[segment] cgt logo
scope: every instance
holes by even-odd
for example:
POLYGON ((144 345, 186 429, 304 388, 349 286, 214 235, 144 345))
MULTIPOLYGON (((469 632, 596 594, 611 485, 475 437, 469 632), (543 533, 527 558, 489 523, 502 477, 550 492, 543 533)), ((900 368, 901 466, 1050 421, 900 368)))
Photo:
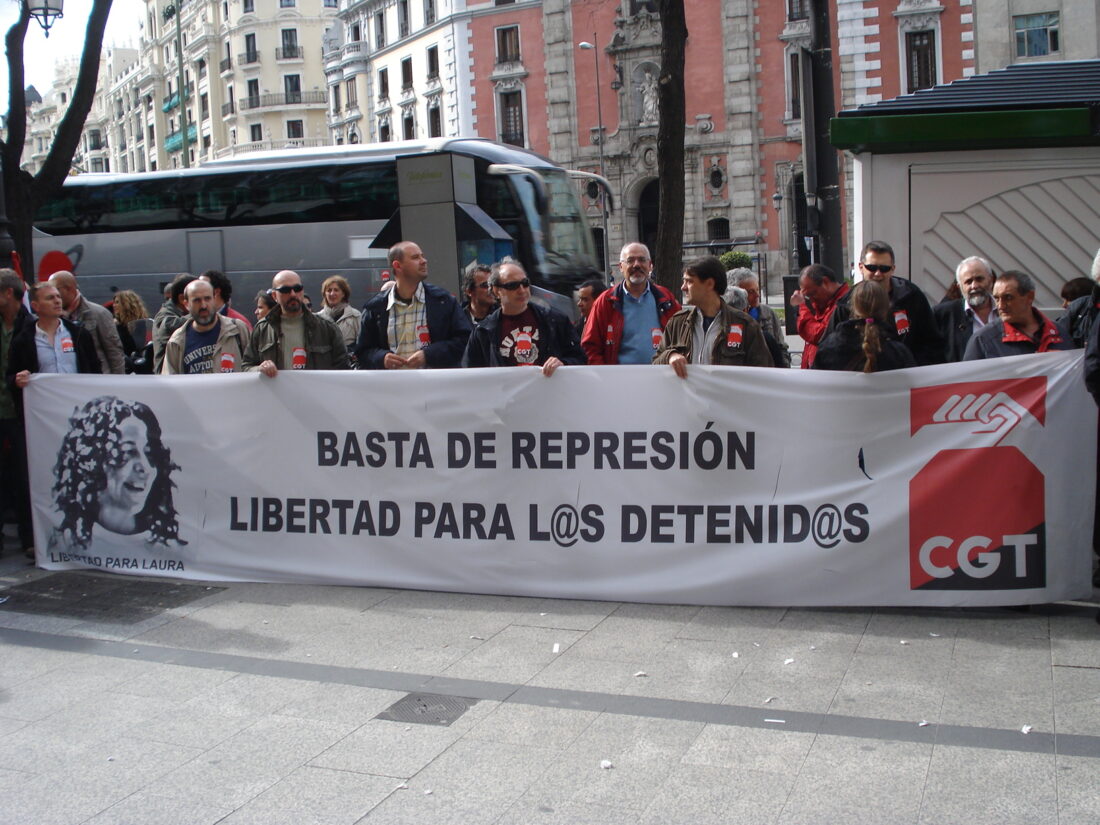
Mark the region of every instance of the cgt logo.
POLYGON ((975 382, 913 389, 910 397, 911 437, 933 440, 940 451, 910 480, 910 589, 961 590, 1031 589, 1046 586, 1045 498, 1043 473, 1016 447, 1001 444, 1015 428, 1045 426, 1046 378, 1033 378, 975 382))

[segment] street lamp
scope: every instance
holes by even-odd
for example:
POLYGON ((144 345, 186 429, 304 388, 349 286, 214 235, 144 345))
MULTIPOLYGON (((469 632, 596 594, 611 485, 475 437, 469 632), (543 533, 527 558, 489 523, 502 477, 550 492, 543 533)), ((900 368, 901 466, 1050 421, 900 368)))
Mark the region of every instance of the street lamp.
POLYGON ((45 37, 49 37, 49 31, 55 20, 63 17, 63 0, 26 0, 27 10, 31 17, 36 19, 44 31, 45 37))
MULTIPOLYGON (((602 116, 602 109, 599 58, 596 47, 593 42, 583 41, 577 44, 579 49, 593 51, 594 64, 595 68, 596 96, 598 121, 598 146, 600 173, 601 178, 606 179, 604 152, 604 128, 602 116)), ((609 264, 609 249, 608 224, 606 202, 606 192, 601 197, 601 205, 603 240, 604 274, 606 275, 609 264)), ((593 36, 594 42, 599 39, 594 31, 593 36)))
POLYGON ((180 108, 181 136, 181 152, 184 168, 190 168, 187 143, 187 117, 185 101, 185 80, 184 57, 182 47, 182 34, 179 10, 175 4, 170 3, 163 9, 163 18, 166 23, 174 17, 176 22, 176 48, 179 67, 178 77, 179 89, 178 95, 180 108))

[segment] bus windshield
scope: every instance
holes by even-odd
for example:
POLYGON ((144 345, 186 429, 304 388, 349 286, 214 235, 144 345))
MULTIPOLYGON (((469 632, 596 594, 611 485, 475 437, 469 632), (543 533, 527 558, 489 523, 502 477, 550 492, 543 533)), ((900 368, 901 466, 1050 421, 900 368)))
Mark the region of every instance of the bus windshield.
POLYGON ((519 195, 527 221, 532 230, 534 252, 539 260, 540 269, 551 279, 572 276, 590 277, 595 262, 595 251, 591 233, 581 208, 572 183, 563 170, 542 168, 537 170, 546 184, 548 201, 548 215, 538 214, 533 184, 520 176, 513 176, 513 183, 519 195))

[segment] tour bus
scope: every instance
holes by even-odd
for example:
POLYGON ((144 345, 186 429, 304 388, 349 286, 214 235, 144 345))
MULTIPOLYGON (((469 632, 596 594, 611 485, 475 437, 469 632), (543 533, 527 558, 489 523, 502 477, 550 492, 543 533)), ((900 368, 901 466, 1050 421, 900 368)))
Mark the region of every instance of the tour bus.
MULTIPOLYGON (((510 254, 523 263, 531 279, 557 307, 571 311, 572 303, 566 296, 583 280, 598 274, 593 239, 569 174, 550 160, 523 149, 477 138, 458 138, 325 147, 249 154, 210 162, 198 168, 131 174, 90 173, 69 177, 60 193, 35 214, 34 249, 40 272, 71 268, 79 277, 82 292, 91 300, 105 302, 118 290, 130 289, 140 294, 152 314, 160 306, 163 287, 179 273, 219 269, 233 280, 235 306, 249 313, 257 290, 269 287, 274 273, 283 268, 298 271, 319 310, 321 281, 334 273, 348 278, 357 305, 378 289, 388 273, 384 247, 401 238, 418 242, 429 257, 429 279, 457 294, 461 267, 473 259, 488 263, 510 254), (440 225, 407 219, 401 234, 399 160, 443 157, 459 158, 472 172, 465 198, 476 203, 455 204, 455 226, 449 226, 453 246, 440 255, 440 225)), ((431 175, 412 173, 410 179, 422 180, 431 175)))

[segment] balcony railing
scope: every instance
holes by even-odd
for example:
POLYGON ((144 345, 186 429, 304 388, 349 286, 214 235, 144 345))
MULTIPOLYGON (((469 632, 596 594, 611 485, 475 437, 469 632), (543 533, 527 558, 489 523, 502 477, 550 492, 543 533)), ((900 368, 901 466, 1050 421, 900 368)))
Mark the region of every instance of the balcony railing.
POLYGON ((327 93, 322 91, 272 93, 245 97, 240 100, 240 107, 242 111, 260 108, 301 104, 327 104, 327 93))
POLYGON ((232 69, 233 62, 231 58, 228 57, 220 61, 219 65, 219 69, 220 73, 224 73, 232 69))
POLYGON ((238 144, 220 149, 213 155, 217 158, 247 154, 252 152, 285 149, 308 148, 329 145, 328 139, 322 138, 288 138, 282 139, 255 141, 238 144))
POLYGON ((276 60, 293 59, 299 59, 303 57, 303 47, 296 45, 289 45, 276 48, 276 60))
POLYGON ((230 115, 235 113, 236 109, 235 102, 231 101, 222 105, 221 109, 221 113, 223 117, 230 115))
MULTIPOLYGON (((182 131, 177 131, 170 134, 165 138, 164 145, 166 151, 171 152, 177 151, 182 148, 183 140, 182 131)), ((187 127, 187 142, 190 144, 196 142, 197 131, 195 125, 192 124, 187 127)))
POLYGON ((239 54, 237 60, 240 65, 246 65, 258 63, 260 62, 260 54, 259 50, 254 52, 248 52, 239 54))

